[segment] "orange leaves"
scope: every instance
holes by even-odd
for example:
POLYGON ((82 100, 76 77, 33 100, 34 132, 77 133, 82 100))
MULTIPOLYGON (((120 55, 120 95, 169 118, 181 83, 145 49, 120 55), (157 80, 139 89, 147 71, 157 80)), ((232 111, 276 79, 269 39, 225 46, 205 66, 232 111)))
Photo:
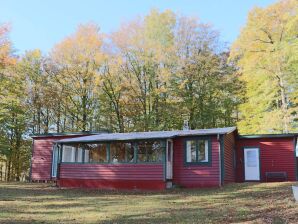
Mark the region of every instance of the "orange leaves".
POLYGON ((16 61, 11 55, 11 42, 9 41, 8 36, 10 30, 10 26, 7 24, 0 24, 0 68, 2 68, 8 65, 14 64, 16 61))
POLYGON ((97 65, 101 63, 103 56, 101 49, 103 42, 103 36, 99 32, 99 27, 92 23, 88 23, 90 24, 80 25, 77 30, 74 34, 68 37, 54 47, 52 51, 52 57, 58 62, 64 63, 69 65, 86 66, 90 62, 89 66, 97 65))

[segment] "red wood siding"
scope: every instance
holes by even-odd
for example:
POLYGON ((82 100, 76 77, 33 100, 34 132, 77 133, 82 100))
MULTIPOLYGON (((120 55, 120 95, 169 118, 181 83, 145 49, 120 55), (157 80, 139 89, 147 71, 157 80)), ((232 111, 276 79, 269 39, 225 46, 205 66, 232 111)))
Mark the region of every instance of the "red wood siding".
POLYGON ((37 138, 39 139, 34 139, 33 146, 33 155, 31 161, 31 178, 33 181, 36 180, 50 180, 51 178, 51 172, 52 152, 52 146, 54 139, 52 138, 37 138))
POLYGON ((232 133, 230 133, 224 136, 224 178, 223 176, 224 183, 228 183, 235 182, 235 167, 233 167, 237 164, 234 164, 234 159, 235 141, 235 137, 234 132, 232 133))
POLYGON ((164 189, 165 187, 164 177, 163 164, 70 164, 64 163, 60 164, 59 185, 63 187, 80 187, 103 188, 114 189, 112 188, 129 189, 164 189))
POLYGON ((163 164, 78 164, 62 163, 60 166, 59 178, 87 179, 108 180, 163 180, 164 177, 163 172, 163 164))
POLYGON ((54 141, 67 138, 70 138, 82 136, 83 135, 73 135, 69 136, 51 136, 35 137, 33 141, 33 154, 31 160, 31 178, 33 181, 40 180, 51 180, 51 174, 52 152, 52 146, 54 141))
POLYGON ((260 176, 262 182, 266 181, 265 172, 286 172, 288 176, 288 181, 295 181, 296 179, 295 175, 296 171, 296 166, 294 154, 294 147, 293 143, 294 139, 291 137, 287 138, 268 138, 246 139, 238 139, 236 144, 237 148, 237 172, 236 174, 238 182, 244 182, 244 160, 243 147, 260 147, 260 169, 261 171, 260 176))
POLYGON ((211 139, 212 162, 210 166, 198 165, 185 165, 184 162, 185 155, 184 142, 184 138, 180 138, 174 139, 174 148, 173 153, 174 151, 173 162, 173 183, 185 187, 201 187, 220 186, 219 154, 219 143, 214 135, 211 139))
POLYGON ((156 180, 105 180, 85 179, 59 179, 57 183, 59 187, 76 188, 90 188, 111 189, 125 189, 129 190, 131 189, 152 190, 162 190, 166 188, 165 182, 164 181, 156 180))

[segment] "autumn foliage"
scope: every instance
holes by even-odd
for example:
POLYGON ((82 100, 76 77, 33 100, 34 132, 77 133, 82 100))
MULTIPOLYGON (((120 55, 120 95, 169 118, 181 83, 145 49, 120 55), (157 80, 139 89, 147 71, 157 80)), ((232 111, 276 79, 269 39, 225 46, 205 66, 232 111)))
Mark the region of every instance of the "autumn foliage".
POLYGON ((106 130, 119 132, 181 129, 186 120, 191 129, 231 126, 237 125, 241 133, 276 133, 297 131, 297 104, 298 94, 297 90, 298 58, 298 5, 296 0, 283 0, 266 8, 253 8, 249 14, 247 21, 238 38, 229 49, 221 39, 219 32, 212 26, 192 17, 178 15, 169 10, 162 11, 151 10, 149 14, 124 23, 113 33, 102 33, 98 25, 93 23, 81 24, 74 33, 59 42, 46 54, 37 49, 29 51, 22 55, 15 55, 9 36, 10 26, 5 24, 0 26, 0 171, 5 174, 5 180, 17 180, 27 174, 30 156, 28 135, 55 132, 92 131, 106 130))

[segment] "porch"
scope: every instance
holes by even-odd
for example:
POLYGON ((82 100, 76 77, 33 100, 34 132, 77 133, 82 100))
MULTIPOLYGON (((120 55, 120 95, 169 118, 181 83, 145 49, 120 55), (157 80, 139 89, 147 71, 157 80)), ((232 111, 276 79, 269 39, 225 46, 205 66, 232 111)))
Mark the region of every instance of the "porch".
POLYGON ((172 139, 146 139, 142 140, 111 141, 83 142, 65 142, 56 144, 53 151, 53 155, 52 178, 57 178, 57 184, 61 187, 81 187, 94 188, 117 189, 164 189, 172 184, 166 184, 172 179, 173 167, 172 163, 173 151, 172 139))

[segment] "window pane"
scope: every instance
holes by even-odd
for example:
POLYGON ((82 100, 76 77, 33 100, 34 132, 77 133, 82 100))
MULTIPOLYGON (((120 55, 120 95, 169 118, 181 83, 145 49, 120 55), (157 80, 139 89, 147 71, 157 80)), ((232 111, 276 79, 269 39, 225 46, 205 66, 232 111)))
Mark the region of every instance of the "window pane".
POLYGON ((163 148, 160 141, 155 141, 157 142, 153 142, 153 143, 149 149, 148 152, 148 158, 149 162, 162 162, 162 156, 163 148))
MULTIPOLYGON (((89 162, 107 162, 107 148, 106 144, 87 144, 86 147, 87 150, 89 150, 89 162)), ((85 153, 85 162, 86 160, 86 151, 85 153)))
POLYGON ((112 163, 125 162, 125 151, 124 147, 122 143, 111 143, 110 146, 110 155, 111 161, 112 163))
POLYGON ((134 145, 131 143, 125 143, 125 156, 126 162, 134 162, 134 145))
POLYGON ((163 142, 159 141, 151 141, 149 142, 139 142, 138 145, 138 161, 141 162, 162 162, 164 146, 163 142))
POLYGON ((53 149, 52 162, 53 160, 52 165, 52 177, 56 177, 57 175, 57 171, 58 163, 59 151, 58 153, 59 149, 58 146, 55 144, 54 143, 53 149))
POLYGON ((254 150, 249 150, 248 152, 248 149, 246 153, 247 155, 247 167, 256 167, 257 165, 257 152, 254 150))
POLYGON ((198 140, 198 162, 208 162, 208 141, 206 140, 198 140))
POLYGON ((87 163, 89 162, 89 152, 90 154, 89 150, 84 149, 86 150, 83 152, 85 152, 84 157, 84 162, 87 163))
POLYGON ((186 141, 186 161, 189 162, 196 162, 196 141, 192 140, 188 140, 190 141, 186 141))
POLYGON ((111 161, 112 163, 125 162, 134 162, 134 149, 132 144, 130 143, 111 143, 110 146, 110 151, 111 161))
POLYGON ((83 150, 80 146, 77 150, 77 161, 75 162, 82 162, 82 158, 84 157, 82 157, 83 153, 83 150))
POLYGON ((137 151, 138 157, 138 162, 147 162, 147 143, 145 142, 139 142, 138 145, 138 153, 137 151))
POLYGON ((62 162, 75 162, 75 157, 76 147, 67 145, 63 145, 62 156, 62 162))

